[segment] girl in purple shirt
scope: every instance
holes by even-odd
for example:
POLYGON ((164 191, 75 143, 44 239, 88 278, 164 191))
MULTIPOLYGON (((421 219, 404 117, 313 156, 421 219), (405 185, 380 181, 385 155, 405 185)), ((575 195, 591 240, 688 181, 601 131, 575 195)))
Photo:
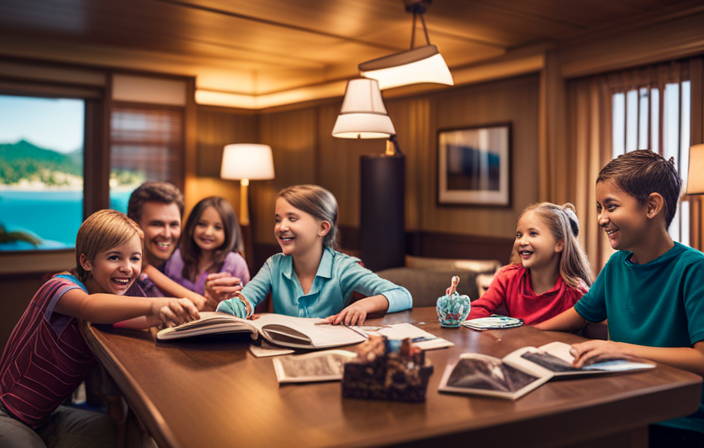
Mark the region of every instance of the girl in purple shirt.
POLYGON ((236 250, 242 246, 242 240, 238 222, 232 206, 226 199, 216 196, 212 196, 199 201, 190 213, 181 237, 180 247, 174 253, 165 266, 165 274, 177 283, 203 296, 205 292, 205 282, 208 274, 219 273, 226 273, 239 279, 242 284, 248 283, 250 276, 245 260, 236 250))

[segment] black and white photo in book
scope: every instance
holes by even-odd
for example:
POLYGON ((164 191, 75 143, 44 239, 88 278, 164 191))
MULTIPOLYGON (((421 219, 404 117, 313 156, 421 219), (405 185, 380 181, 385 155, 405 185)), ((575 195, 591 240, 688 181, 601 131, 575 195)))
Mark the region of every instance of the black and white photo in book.
POLYGON ((356 353, 343 350, 330 350, 301 355, 293 355, 280 357, 273 359, 274 366, 279 383, 313 382, 341 380, 344 372, 344 364, 357 357, 356 353))
POLYGON ((501 359, 486 355, 471 353, 467 353, 462 355, 456 364, 447 367, 439 387, 439 391, 486 395, 510 399, 514 400, 530 392, 550 379, 553 375, 544 369, 538 368, 519 369, 503 362, 501 359))

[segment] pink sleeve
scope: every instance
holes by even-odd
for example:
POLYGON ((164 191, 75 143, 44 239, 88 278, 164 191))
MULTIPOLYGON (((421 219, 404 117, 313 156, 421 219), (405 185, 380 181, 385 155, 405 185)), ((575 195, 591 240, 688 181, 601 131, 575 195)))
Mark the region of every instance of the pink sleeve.
POLYGON ((497 273, 489 287, 482 297, 476 300, 471 303, 471 311, 466 320, 490 316, 501 304, 505 302, 506 292, 506 279, 504 269, 500 269, 497 273))
POLYGON ((242 286, 248 283, 250 279, 250 275, 245 259, 239 254, 235 252, 231 252, 227 257, 220 272, 227 272, 233 276, 239 278, 242 282, 242 286))

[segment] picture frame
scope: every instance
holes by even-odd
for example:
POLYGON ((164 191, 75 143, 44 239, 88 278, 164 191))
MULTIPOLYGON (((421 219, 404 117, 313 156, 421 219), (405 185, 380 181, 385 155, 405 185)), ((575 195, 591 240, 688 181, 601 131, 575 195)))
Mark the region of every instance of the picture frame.
POLYGON ((511 127, 509 122, 465 128, 439 130, 437 142, 438 154, 438 172, 437 201, 439 205, 472 205, 510 207, 510 149, 511 127))

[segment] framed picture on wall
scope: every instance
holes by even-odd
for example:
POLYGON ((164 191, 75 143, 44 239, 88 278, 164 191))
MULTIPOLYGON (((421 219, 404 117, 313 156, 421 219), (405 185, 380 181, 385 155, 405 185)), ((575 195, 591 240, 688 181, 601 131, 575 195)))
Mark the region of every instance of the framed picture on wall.
POLYGON ((438 203, 450 205, 510 206, 510 123, 498 124, 438 131, 438 203))

